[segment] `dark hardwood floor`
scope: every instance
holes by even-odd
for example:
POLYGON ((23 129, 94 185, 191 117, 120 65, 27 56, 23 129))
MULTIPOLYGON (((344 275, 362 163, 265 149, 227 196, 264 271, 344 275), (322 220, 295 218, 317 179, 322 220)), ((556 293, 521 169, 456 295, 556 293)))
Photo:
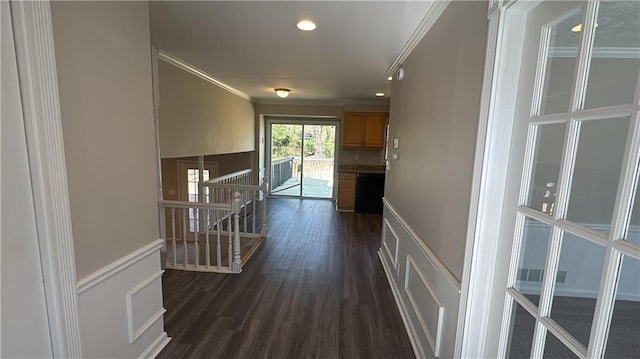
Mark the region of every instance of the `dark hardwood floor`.
POLYGON ((163 278, 164 305, 167 309, 165 316, 165 328, 172 340, 158 357, 165 358, 413 358, 414 354, 377 253, 380 243, 381 215, 337 213, 333 202, 324 200, 279 199, 269 199, 268 237, 239 275, 191 272, 167 270, 163 278))

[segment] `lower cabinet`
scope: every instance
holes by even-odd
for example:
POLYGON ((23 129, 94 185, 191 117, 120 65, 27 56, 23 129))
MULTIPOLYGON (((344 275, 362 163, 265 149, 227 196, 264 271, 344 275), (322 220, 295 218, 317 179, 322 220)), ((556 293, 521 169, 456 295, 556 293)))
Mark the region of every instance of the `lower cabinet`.
POLYGON ((356 173, 339 173, 338 190, 338 195, 337 206, 338 210, 353 211, 355 207, 355 200, 356 178, 356 173))

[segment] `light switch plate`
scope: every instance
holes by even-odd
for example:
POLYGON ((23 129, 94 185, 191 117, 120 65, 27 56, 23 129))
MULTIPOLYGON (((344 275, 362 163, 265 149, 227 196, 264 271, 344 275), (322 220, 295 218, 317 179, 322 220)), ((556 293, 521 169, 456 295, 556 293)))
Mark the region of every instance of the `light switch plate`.
POLYGON ((393 147, 394 149, 398 149, 399 147, 399 140, 396 136, 393 140, 393 147))

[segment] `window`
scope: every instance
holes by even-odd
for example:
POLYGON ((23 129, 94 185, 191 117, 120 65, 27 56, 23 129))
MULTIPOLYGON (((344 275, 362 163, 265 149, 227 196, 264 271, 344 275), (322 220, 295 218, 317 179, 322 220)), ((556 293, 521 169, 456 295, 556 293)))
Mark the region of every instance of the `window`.
MULTIPOLYGON (((198 202, 199 188, 199 169, 189 168, 187 171, 187 178, 188 200, 190 202, 198 202)), ((199 215, 197 209, 189 208, 189 228, 191 232, 195 232, 198 227, 199 229, 199 215)), ((209 170, 204 169, 203 176, 204 181, 209 180, 209 170)), ((205 189, 205 200, 208 195, 207 189, 205 189)))

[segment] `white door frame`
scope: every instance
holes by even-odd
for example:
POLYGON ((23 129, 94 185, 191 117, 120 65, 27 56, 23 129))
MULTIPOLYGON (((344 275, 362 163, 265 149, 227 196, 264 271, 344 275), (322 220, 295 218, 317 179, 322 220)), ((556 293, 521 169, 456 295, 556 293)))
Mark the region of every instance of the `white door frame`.
MULTIPOLYGON (((333 184, 334 182, 332 197, 325 199, 335 200, 337 195, 337 184, 339 156, 340 149, 339 144, 341 133, 340 119, 334 117, 312 116, 277 116, 265 115, 265 178, 267 178, 270 186, 268 195, 271 195, 271 148, 271 125, 275 123, 280 124, 307 125, 331 125, 335 126, 334 163, 333 184)), ((306 198, 317 198, 315 197, 303 197, 306 198)))
POLYGON ((38 240, 42 265, 50 333, 54 357, 63 358, 82 358, 78 308, 76 273, 63 137, 50 5, 48 1, 12 1, 10 5, 15 39, 17 61, 25 125, 28 155, 34 202, 38 240))
POLYGON ((524 37, 527 11, 536 6, 541 1, 510 0, 491 0, 488 12, 489 21, 482 93, 474 163, 474 167, 464 263, 458 324, 454 357, 488 357, 497 353, 487 352, 487 343, 490 338, 490 325, 499 327, 502 323, 491 323, 491 314, 503 310, 503 301, 493 302, 493 296, 497 291, 505 292, 497 278, 508 273, 495 273, 498 261, 509 261, 511 250, 507 251, 506 259, 498 256, 499 244, 499 234, 502 222, 502 209, 505 195, 513 122, 516 106, 516 96, 524 37))

